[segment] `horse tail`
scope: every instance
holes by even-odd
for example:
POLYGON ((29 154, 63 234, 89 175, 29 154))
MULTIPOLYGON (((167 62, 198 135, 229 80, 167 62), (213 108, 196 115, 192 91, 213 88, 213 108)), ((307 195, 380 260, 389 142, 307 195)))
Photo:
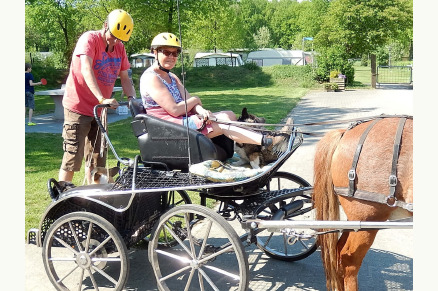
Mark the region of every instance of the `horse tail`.
MULTIPOLYGON (((326 220, 335 221, 339 220, 340 215, 339 205, 339 201, 335 193, 333 183, 331 172, 332 157, 336 149, 345 130, 341 129, 328 132, 317 144, 314 162, 314 177, 313 198, 316 215, 316 220, 326 220)), ((334 232, 318 236, 318 241, 321 251, 321 255, 326 275, 327 284, 327 290, 343 290, 343 283, 338 279, 337 272, 337 249, 338 233, 334 232)))

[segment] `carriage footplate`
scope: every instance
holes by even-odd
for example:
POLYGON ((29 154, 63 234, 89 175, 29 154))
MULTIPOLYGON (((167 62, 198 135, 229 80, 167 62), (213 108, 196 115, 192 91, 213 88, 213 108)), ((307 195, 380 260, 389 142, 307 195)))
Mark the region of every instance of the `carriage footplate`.
POLYGON ((137 168, 134 172, 134 168, 129 168, 117 179, 113 187, 113 190, 124 190, 131 189, 132 185, 132 181, 134 178, 136 189, 155 189, 175 187, 180 187, 211 184, 212 182, 202 177, 195 176, 188 173, 176 171, 166 171, 147 168, 137 168))
POLYGON ((293 198, 298 196, 311 198, 311 193, 312 187, 299 187, 301 188, 288 189, 284 189, 272 191, 267 191, 255 196, 245 199, 243 203, 239 204, 238 212, 242 213, 246 217, 252 216, 254 219, 260 211, 270 205, 275 203, 280 202, 286 199, 293 198))

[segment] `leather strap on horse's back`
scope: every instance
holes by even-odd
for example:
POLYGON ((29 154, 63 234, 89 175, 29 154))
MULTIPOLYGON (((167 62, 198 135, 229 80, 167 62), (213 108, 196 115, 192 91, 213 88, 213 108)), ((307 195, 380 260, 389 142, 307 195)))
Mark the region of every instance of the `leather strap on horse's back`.
POLYGON ((352 168, 350 170, 348 174, 349 182, 349 188, 339 187, 335 187, 335 192, 339 195, 361 199, 386 204, 392 207, 400 207, 413 213, 413 204, 397 200, 395 196, 396 186, 398 182, 397 175, 397 165, 400 152, 401 139, 405 123, 407 119, 413 119, 409 116, 402 116, 399 121, 397 130, 394 141, 393 150, 393 155, 391 168, 391 172, 389 176, 389 182, 390 194, 385 197, 378 193, 369 192, 361 190, 356 190, 355 187, 356 169, 358 160, 365 140, 369 132, 372 128, 381 118, 375 119, 367 128, 363 133, 359 141, 353 160, 352 168))
POLYGON ((400 118, 394 142, 393 158, 392 160, 391 173, 389 177, 390 194, 387 198, 387 204, 391 206, 392 205, 398 200, 395 196, 395 194, 396 186, 398 182, 397 175, 397 164, 399 156, 400 150, 401 139, 404 127, 406 120, 406 118, 400 118))
POLYGON ((353 158, 353 161, 352 166, 348 173, 349 185, 349 196, 353 196, 355 192, 356 169, 360 154, 365 140, 368 134, 372 128, 376 123, 382 119, 381 117, 377 118, 370 123, 367 128, 363 133, 361 137, 357 146, 355 154, 353 158))

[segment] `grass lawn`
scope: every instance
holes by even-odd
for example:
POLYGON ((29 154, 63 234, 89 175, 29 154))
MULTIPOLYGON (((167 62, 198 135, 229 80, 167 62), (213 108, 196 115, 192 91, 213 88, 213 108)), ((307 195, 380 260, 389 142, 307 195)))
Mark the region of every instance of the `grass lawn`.
MULTIPOLYGON (((25 133, 25 236, 30 228, 37 228, 44 211, 51 201, 47 189, 47 181, 51 178, 58 179, 58 172, 62 158, 62 139, 61 134, 25 133)), ((310 89, 291 86, 272 86, 268 87, 231 89, 227 88, 216 88, 212 89, 204 88, 189 89, 192 95, 198 96, 202 99, 204 106, 212 111, 231 110, 239 116, 243 107, 247 107, 250 113, 265 117, 268 123, 279 123, 296 105, 302 96, 307 93, 310 89)), ((125 157, 133 159, 139 152, 136 138, 134 137, 130 124, 130 118, 109 125, 108 134, 119 157, 125 157)), ((49 107, 49 101, 45 98, 37 98, 36 103, 37 113, 41 112, 41 108, 49 107)), ((84 185, 84 173, 83 169, 75 174, 73 182, 76 185, 84 185)), ((108 157, 108 167, 116 166, 117 162, 110 149, 108 157)))

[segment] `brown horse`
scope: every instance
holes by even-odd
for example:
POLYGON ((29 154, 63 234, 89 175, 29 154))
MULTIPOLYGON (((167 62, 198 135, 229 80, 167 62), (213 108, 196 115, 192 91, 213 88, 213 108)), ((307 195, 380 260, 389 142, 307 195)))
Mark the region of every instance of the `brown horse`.
MULTIPOLYGON (((313 196, 317 220, 326 220, 335 221, 340 219, 339 201, 349 221, 384 221, 395 218, 394 214, 401 214, 406 217, 412 216, 413 190, 413 118, 409 117, 400 124, 400 117, 380 118, 373 126, 369 127, 374 121, 359 122, 357 126, 347 130, 334 130, 327 133, 319 142, 316 149, 314 165, 314 192, 313 196), (396 198, 387 197, 391 192, 388 180, 393 182, 392 190, 396 198), (396 179, 389 179, 390 175, 395 172, 391 169, 396 169, 396 179), (355 174, 351 172, 356 161, 355 174), (398 132, 400 136, 398 143, 396 136, 398 132), (400 153, 394 157, 393 152, 400 153)), ((374 241, 378 230, 369 230, 354 232, 343 232, 340 238, 337 233, 330 233, 319 236, 319 241, 322 259, 325 270, 328 290, 351 291, 358 290, 358 283, 357 276, 364 257, 374 241)))

